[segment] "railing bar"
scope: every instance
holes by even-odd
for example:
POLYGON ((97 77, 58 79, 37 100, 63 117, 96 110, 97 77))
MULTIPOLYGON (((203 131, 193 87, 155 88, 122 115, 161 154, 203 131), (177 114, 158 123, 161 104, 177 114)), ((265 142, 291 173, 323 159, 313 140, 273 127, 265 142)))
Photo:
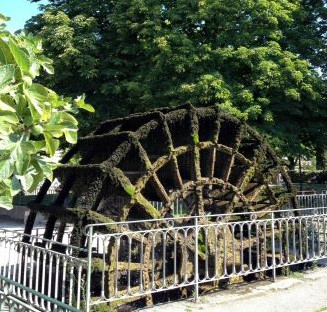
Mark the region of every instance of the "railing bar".
POLYGON ((175 286, 178 282, 177 281, 177 232, 178 231, 174 230, 174 256, 173 260, 174 264, 173 263, 174 267, 174 284, 175 286))
POLYGON ((163 262, 162 260, 163 266, 163 287, 167 287, 166 282, 166 244, 167 232, 164 231, 162 234, 163 236, 163 262))
POLYGON ((264 264, 265 268, 268 268, 267 253, 267 227, 266 229, 267 223, 264 223, 263 227, 264 225, 264 264))
POLYGON ((249 247, 248 251, 249 255, 249 271, 252 271, 253 270, 252 263, 252 252, 251 235, 251 223, 247 223, 248 229, 248 239, 249 247))
MULTIPOLYGON (((105 298, 105 274, 106 268, 105 270, 106 262, 106 251, 110 237, 109 240, 105 239, 102 239, 102 255, 103 267, 101 279, 101 298, 105 298)), ((91 272, 89 272, 90 268, 90 265, 87 269, 90 275, 88 278, 90 281, 89 280, 89 284, 87 287, 87 293, 86 297, 89 302, 91 293, 90 295, 91 280, 91 272)), ((97 246, 100 246, 100 241, 99 243, 100 238, 96 238, 97 243, 97 246)), ((98 248, 97 253, 99 253, 100 252, 98 248)), ((92 249, 90 251, 92 254, 92 249)), ((91 265, 93 264, 91 263, 90 263, 91 265)))
POLYGON ((240 224, 240 251, 241 263, 240 272, 243 273, 244 271, 244 250, 243 233, 243 224, 240 224))
POLYGON ((223 270, 225 277, 228 273, 227 272, 227 248, 226 231, 226 225, 224 225, 223 230, 223 237, 224 253, 223 257, 224 261, 224 266, 223 270))
POLYGON ((59 270, 60 258, 57 254, 55 257, 56 257, 56 265, 55 272, 56 270, 55 275, 55 291, 54 295, 55 299, 58 299, 58 295, 59 281, 59 270))
POLYGON ((315 238, 314 223, 315 220, 313 216, 311 219, 311 231, 312 247, 312 258, 315 258, 315 238))
MULTIPOLYGON (((34 258, 34 254, 35 250, 34 250, 33 246, 31 246, 30 257, 30 268, 29 285, 27 285, 31 288, 33 288, 34 274, 34 264, 33 266, 34 258)), ((29 297, 29 302, 33 302, 32 294, 30 292, 29 297)), ((25 271, 27 268, 26 266, 25 271)))
POLYGON ((298 257, 297 258, 296 243, 296 234, 295 223, 295 219, 293 219, 292 222, 292 230, 293 228, 292 234, 293 238, 292 243, 293 241, 293 247, 294 261, 297 261, 298 257))
POLYGON ((142 292, 144 291, 143 284, 143 278, 144 262, 143 256, 144 250, 144 237, 143 234, 141 239, 140 254, 140 272, 139 276, 140 286, 139 291, 142 292))
POLYGON ((209 273, 208 262, 209 258, 208 253, 208 228, 205 228, 205 278, 209 279, 209 273))
POLYGON ((80 309, 81 297, 82 275, 82 265, 80 262, 78 265, 77 286, 77 301, 76 305, 77 309, 80 309))
MULTIPOLYGON (((42 286, 42 291, 40 292, 44 293, 45 291, 45 279, 46 263, 47 253, 44 251, 42 251, 43 256, 42 267, 42 280, 41 278, 42 283, 41 288, 42 286)), ((45 308, 45 303, 43 299, 41 299, 41 305, 44 310, 45 308)))
POLYGON ((303 258, 303 248, 302 243, 303 245, 302 238, 302 221, 303 220, 299 219, 299 240, 300 252, 299 250, 300 254, 300 259, 302 262, 303 258))
POLYGON ((215 254, 214 259, 214 278, 218 278, 218 258, 219 260, 218 253, 218 229, 215 225, 214 230, 214 250, 215 254))
MULTIPOLYGON (((49 264, 48 281, 48 297, 51 297, 52 276, 52 271, 53 267, 52 269, 53 263, 53 254, 51 253, 49 253, 49 264)), ((50 310, 51 309, 51 305, 49 301, 47 304, 47 308, 50 310)))
POLYGON ((132 241, 130 236, 128 236, 128 260, 127 277, 127 285, 128 285, 127 289, 127 293, 130 294, 131 287, 130 283, 131 285, 131 271, 130 267, 131 261, 131 245, 132 241))
POLYGON ((69 262, 70 267, 69 278, 69 300, 68 304, 71 306, 72 305, 73 293, 73 288, 74 272, 74 268, 72 259, 70 259, 70 264, 69 262))
POLYGON ((232 255, 233 259, 232 270, 232 274, 235 274, 236 272, 235 261, 236 263, 235 247, 235 224, 232 224, 231 229, 232 227, 232 255))
POLYGON ((289 224, 287 219, 286 222, 286 249, 287 263, 290 263, 289 246, 289 224))
POLYGON ((61 296, 61 300, 64 304, 66 301, 66 277, 67 271, 66 273, 67 267, 67 261, 65 256, 63 259, 63 263, 62 280, 62 287, 61 296))
MULTIPOLYGON (((23 277, 23 285, 27 286, 27 271, 28 255, 28 251, 27 247, 25 247, 24 252, 24 260, 23 277)), ((26 293, 25 289, 24 291, 23 289, 23 299, 26 300, 27 300, 26 293)))
POLYGON ((151 285, 151 289, 154 290, 155 290, 155 238, 156 234, 155 232, 152 236, 152 268, 151 285))
POLYGON ((260 265, 260 239, 259 235, 260 237, 259 228, 259 223, 256 223, 256 257, 257 255, 256 260, 257 260, 256 267, 257 270, 260 270, 261 266, 260 265))

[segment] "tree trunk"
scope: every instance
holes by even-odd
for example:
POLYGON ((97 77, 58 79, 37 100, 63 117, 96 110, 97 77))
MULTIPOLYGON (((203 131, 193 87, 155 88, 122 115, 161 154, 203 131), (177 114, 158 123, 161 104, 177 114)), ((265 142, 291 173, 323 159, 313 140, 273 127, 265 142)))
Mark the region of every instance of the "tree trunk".
POLYGON ((316 169, 319 170, 326 170, 327 168, 327 148, 324 146, 320 147, 317 147, 316 150, 316 169))
POLYGON ((293 171, 294 169, 295 171, 296 159, 296 158, 291 156, 288 156, 289 164, 289 170, 293 171))

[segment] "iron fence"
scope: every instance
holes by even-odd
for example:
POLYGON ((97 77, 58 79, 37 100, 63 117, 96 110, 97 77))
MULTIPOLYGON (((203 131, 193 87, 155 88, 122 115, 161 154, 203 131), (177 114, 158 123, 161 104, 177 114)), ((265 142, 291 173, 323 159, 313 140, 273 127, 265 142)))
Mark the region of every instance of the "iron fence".
MULTIPOLYGON (((300 209, 292 210, 286 206, 278 211, 250 212, 192 217, 184 215, 183 202, 177 200, 174 205, 174 217, 169 219, 161 219, 90 225, 85 228, 87 243, 86 249, 69 246, 72 227, 65 227, 62 243, 56 242, 58 234, 55 230, 52 240, 43 239, 44 229, 35 228, 30 236, 20 231, 0 230, 0 311, 91 311, 101 304, 110 304, 142 300, 152 303, 154 295, 186 290, 193 293, 196 299, 203 287, 215 287, 219 282, 247 278, 257 274, 267 274, 274 278, 278 270, 293 265, 300 266, 308 262, 327 260, 327 194, 310 194, 297 196, 300 209), (80 258, 72 256, 79 253, 80 258)), ((162 204, 158 201, 155 206, 160 211, 162 204)))
POLYGON ((327 194, 325 190, 323 193, 317 194, 311 194, 299 195, 296 197, 299 204, 299 207, 304 208, 310 207, 311 208, 327 207, 327 194))
POLYGON ((16 231, 2 230, 0 233, 0 250, 2 255, 0 259, 0 310, 4 312, 6 307, 12 311, 78 311, 84 303, 85 293, 85 283, 86 261, 72 256, 73 251, 79 248, 60 243, 50 240, 43 239, 42 236, 28 235, 16 231))
POLYGON ((294 210, 283 210, 276 212, 255 213, 256 212, 194 217, 181 217, 169 219, 146 220, 133 222, 106 224, 116 230, 109 234, 101 234, 104 224, 90 225, 86 228, 89 241, 87 293, 89 297, 86 311, 91 311, 92 306, 119 300, 131 301, 135 298, 151 298, 151 294, 192 287, 197 299, 201 285, 213 285, 223 279, 229 280, 259 273, 269 273, 274 279, 277 270, 286 267, 327 258, 326 245, 327 207, 309 208, 294 210), (102 277, 91 275, 91 265, 98 262, 98 271, 102 277), (101 285, 96 293, 90 287, 96 283, 101 285))

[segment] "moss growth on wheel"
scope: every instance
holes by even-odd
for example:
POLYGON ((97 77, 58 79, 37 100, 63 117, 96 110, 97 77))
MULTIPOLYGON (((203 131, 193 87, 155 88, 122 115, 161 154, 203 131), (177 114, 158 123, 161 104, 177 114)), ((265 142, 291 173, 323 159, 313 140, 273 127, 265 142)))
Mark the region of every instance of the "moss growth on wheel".
MULTIPOLYGON (((31 233, 37 212, 45 213, 49 216, 45 238, 51 239, 56 221, 74 224, 74 243, 79 246, 83 246, 85 239, 82 229, 88 224, 142 219, 169 218, 174 215, 174 206, 177 199, 183 203, 183 215, 199 215, 229 213, 247 211, 261 212, 260 216, 265 214, 267 210, 278 210, 285 203, 296 209, 295 194, 289 177, 284 168, 282 161, 262 137, 244 122, 220 111, 218 107, 205 107, 197 108, 190 105, 173 108, 158 109, 142 114, 136 114, 123 118, 102 122, 95 131, 88 136, 80 139, 76 146, 65 155, 61 165, 54 174, 61 180, 61 189, 54 201, 49 206, 43 203, 45 194, 51 183, 46 181, 35 201, 30 203, 31 212, 26 225, 25 233, 31 233), (285 186, 273 190, 270 185, 278 175, 282 177, 285 186)), ((194 251, 191 246, 184 249, 183 259, 194 259, 194 251)), ((144 270, 144 287, 149 287, 150 280, 149 269, 145 263, 144 270)), ((118 226, 103 226, 99 229, 105 233, 118 231, 118 226)), ((209 253, 213 253, 215 248, 211 246, 216 239, 211 233, 207 238, 209 245, 209 253)), ((144 250, 144 259, 150 255, 151 247, 149 243, 144 250)), ((143 299, 149 304, 153 301, 150 294, 143 299)), ((108 279, 108 290, 113 287, 108 279)), ((113 250, 111 257, 116 257, 113 250)))

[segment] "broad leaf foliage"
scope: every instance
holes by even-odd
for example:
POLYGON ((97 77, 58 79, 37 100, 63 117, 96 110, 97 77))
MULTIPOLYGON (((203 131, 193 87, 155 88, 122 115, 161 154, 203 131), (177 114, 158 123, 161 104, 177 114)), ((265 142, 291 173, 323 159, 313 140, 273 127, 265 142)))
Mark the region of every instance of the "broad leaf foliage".
POLYGON ((6 31, 4 22, 8 19, 0 14, 0 144, 0 207, 11 209, 13 196, 22 191, 30 191, 35 189, 44 178, 52 179, 52 170, 56 167, 55 154, 59 147, 61 137, 69 143, 75 144, 77 140, 78 122, 73 115, 81 108, 93 112, 93 107, 85 103, 84 96, 79 97, 74 100, 62 96, 42 85, 34 82, 43 69, 48 74, 53 74, 52 60, 42 55, 42 48, 41 41, 30 35, 12 35, 6 31))

